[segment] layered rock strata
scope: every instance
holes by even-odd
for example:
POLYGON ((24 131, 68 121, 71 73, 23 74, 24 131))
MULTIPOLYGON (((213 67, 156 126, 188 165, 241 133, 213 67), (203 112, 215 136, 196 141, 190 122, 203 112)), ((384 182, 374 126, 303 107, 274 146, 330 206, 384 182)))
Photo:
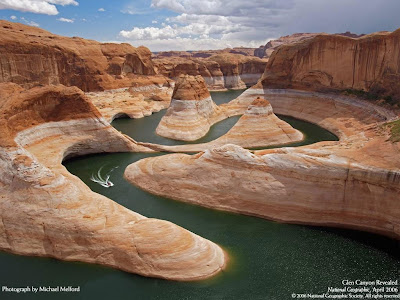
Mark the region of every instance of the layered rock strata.
POLYGON ((244 114, 234 126, 228 132, 228 133, 212 142, 210 143, 216 146, 218 145, 233 144, 248 148, 261 147, 266 147, 274 145, 281 145, 296 142, 303 140, 303 134, 284 121, 278 118, 274 113, 269 101, 259 97, 250 104, 244 114))
POLYGON ((153 113, 169 107, 173 91, 174 84, 175 83, 163 76, 142 77, 140 81, 136 81, 132 87, 128 88, 124 88, 99 92, 90 92, 85 94, 87 95, 106 120, 110 122, 116 118, 124 117, 135 118, 140 118, 151 115, 153 113))
POLYGON ((196 76, 182 75, 176 82, 170 106, 157 127, 156 132, 158 135, 174 139, 186 141, 194 141, 206 135, 212 125, 225 117, 222 112, 212 100, 202 76, 196 76))
MULTIPOLYGON (((275 145, 282 145, 301 141, 304 138, 302 133, 291 126, 291 125, 280 119, 274 114, 270 103, 266 100, 258 97, 246 108, 238 109, 238 105, 233 105, 227 104, 220 107, 221 111, 228 116, 239 115, 243 114, 235 125, 224 135, 208 143, 179 145, 175 146, 167 146, 157 145, 157 151, 180 152, 198 152, 213 148, 227 144, 234 144, 246 148, 267 147, 275 145)), ((155 146, 148 144, 143 144, 151 147, 155 146)))
POLYGON ((207 87, 211 90, 243 89, 256 83, 263 73, 267 61, 253 56, 245 56, 245 55, 222 52, 203 58, 185 55, 179 56, 172 55, 166 59, 165 56, 157 56, 153 59, 159 73, 175 80, 182 74, 193 75, 201 75, 207 83, 207 87))
MULTIPOLYGON (((254 51, 254 56, 262 58, 269 58, 272 54, 278 47, 282 45, 291 44, 307 40, 314 37, 318 35, 330 35, 326 33, 293 33, 295 34, 280 37, 280 38, 274 40, 270 40, 266 45, 261 46, 254 51)), ((352 38, 358 38, 364 36, 364 34, 359 35, 349 32, 343 33, 336 33, 335 35, 344 36, 352 38)))
POLYGON ((367 91, 382 97, 393 98, 400 104, 400 29, 393 32, 380 32, 363 36, 359 38, 353 38, 336 35, 319 35, 305 41, 280 47, 271 55, 262 79, 264 87, 271 88, 294 88, 318 90, 334 89, 339 90, 350 89, 367 91))
POLYGON ((1 20, 0 25, 0 82, 11 82, 23 85, 27 87, 50 84, 63 84, 69 86, 76 86, 85 91, 98 91, 128 87, 137 80, 137 75, 156 75, 151 56, 151 52, 145 47, 134 48, 129 44, 100 43, 96 41, 75 37, 71 38, 59 36, 38 28, 1 20))
POLYGON ((69 173, 61 163, 66 157, 100 152, 139 151, 152 151, 137 144, 111 127, 81 91, 77 87, 49 86, 26 91, 14 84, 0 84, 0 120, 2 131, 0 138, 0 249, 17 254, 52 257, 63 260, 96 263, 147 276, 178 280, 194 280, 209 277, 219 272, 224 265, 226 259, 223 251, 215 244, 169 222, 156 219, 147 218, 129 210, 109 199, 92 191, 78 178, 69 173))
POLYGON ((388 140, 388 135, 381 125, 387 121, 396 117, 393 113, 365 102, 343 97, 296 91, 258 89, 254 88, 247 91, 234 102, 237 107, 248 106, 256 95, 268 98, 277 113, 297 117, 317 124, 337 134, 341 140, 337 142, 323 142, 297 148, 285 148, 257 151, 253 153, 235 145, 228 145, 204 151, 192 156, 184 154, 173 154, 160 157, 143 159, 126 168, 125 177, 132 183, 152 193, 204 206, 293 223, 300 223, 351 228, 381 233, 400 239, 400 143, 393 143, 388 140))

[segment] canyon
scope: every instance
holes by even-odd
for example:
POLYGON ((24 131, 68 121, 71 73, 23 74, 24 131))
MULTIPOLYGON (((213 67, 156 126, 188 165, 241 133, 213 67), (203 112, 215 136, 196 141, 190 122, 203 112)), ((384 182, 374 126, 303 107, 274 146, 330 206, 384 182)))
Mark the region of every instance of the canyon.
POLYGON ((71 38, 55 35, 47 31, 34 27, 0 20, 0 82, 11 82, 30 87, 38 85, 61 84, 68 86, 76 86, 86 92, 116 89, 126 87, 138 81, 137 75, 145 75, 150 76, 156 74, 149 49, 143 47, 135 48, 128 44, 100 43, 96 41, 75 37, 71 38))
POLYGON ((157 70, 161 74, 172 79, 176 79, 181 75, 201 75, 204 79, 209 90, 218 91, 229 89, 243 89, 249 86, 256 84, 264 71, 267 60, 252 56, 235 53, 220 51, 210 56, 200 57, 190 53, 173 53, 169 56, 163 53, 154 56, 153 60, 157 70))
POLYGON ((171 222, 143 216, 93 191, 82 181, 67 170, 62 163, 70 158, 97 153, 125 152, 138 153, 177 152, 142 159, 129 165, 123 175, 132 184, 153 194, 197 205, 289 223, 342 227, 379 233, 396 239, 400 239, 400 144, 395 132, 399 121, 400 31, 375 33, 360 37, 351 35, 303 34, 286 37, 257 52, 262 58, 253 56, 251 48, 238 48, 225 51, 160 53, 153 57, 149 49, 125 44, 100 43, 90 40, 58 36, 44 30, 0 20, 0 121, 2 134, 0 140, 0 249, 11 253, 101 264, 144 276, 185 281, 204 279, 222 273, 228 262, 228 254, 217 244, 171 222), (241 116, 237 123, 224 135, 208 143, 168 146, 136 141, 112 127, 110 122, 120 117, 143 118, 167 108, 156 130, 159 135, 177 140, 194 141, 207 134, 211 126, 232 116, 241 116), (302 119, 335 133, 339 140, 322 142, 300 147, 288 147, 306 136, 274 114, 302 119), (233 101, 217 106, 212 99, 208 90, 242 89, 249 85, 253 85, 233 101), (343 93, 347 90, 378 94, 379 98, 371 102, 343 93), (192 156, 180 152, 196 152, 192 156))
POLYGON ((125 172, 125 177, 134 184, 152 193, 203 206, 292 223, 300 223, 329 226, 336 226, 377 232, 396 238, 400 237, 399 211, 400 187, 400 145, 389 141, 388 132, 383 129, 383 124, 397 117, 390 111, 349 98, 326 94, 319 94, 286 90, 274 90, 251 88, 233 102, 246 108, 258 95, 268 99, 275 111, 280 114, 294 116, 317 124, 335 133, 339 138, 339 142, 323 142, 304 147, 250 151, 232 144, 207 149, 193 156, 185 154, 173 154, 141 160, 129 166, 125 172))
POLYGON ((224 252, 219 246, 167 221, 148 218, 129 210, 109 199, 92 191, 80 180, 68 172, 61 163, 64 159, 79 155, 102 152, 151 152, 152 150, 139 145, 131 139, 112 128, 81 90, 75 87, 66 87, 61 85, 41 87, 26 90, 12 83, 0 84, 2 138, 1 139, 0 221, 0 249, 14 253, 28 255, 52 257, 65 260, 96 263, 147 276, 178 280, 194 280, 212 276, 224 267, 226 259, 224 252))
POLYGON ((342 90, 357 90, 363 92, 370 92, 378 96, 378 99, 386 99, 392 104, 399 103, 400 87, 399 83, 400 57, 400 29, 393 32, 381 32, 365 35, 359 38, 352 38, 336 35, 319 35, 300 43, 289 44, 279 47, 270 57, 262 79, 263 85, 272 88, 288 88, 307 89, 323 91, 342 90))

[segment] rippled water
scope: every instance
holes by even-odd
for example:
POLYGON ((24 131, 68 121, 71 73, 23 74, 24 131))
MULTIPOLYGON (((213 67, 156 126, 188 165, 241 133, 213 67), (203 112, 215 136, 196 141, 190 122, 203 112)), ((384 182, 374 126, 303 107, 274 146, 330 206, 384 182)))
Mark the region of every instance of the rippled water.
MULTIPOLYGON (((91 155, 67 161, 65 165, 70 172, 80 177, 93 191, 103 194, 124 206, 146 216, 169 220, 221 245, 231 255, 228 268, 214 278, 198 282, 175 282, 157 279, 147 278, 105 267, 82 263, 64 262, 53 259, 18 256, 0 252, 0 284, 9 286, 44 285, 78 285, 82 287, 79 294, 42 294, 35 296, 29 293, 29 299, 204 299, 291 299, 291 293, 325 293, 328 286, 341 286, 340 282, 344 279, 363 279, 367 280, 399 278, 400 262, 399 247, 397 241, 371 234, 347 230, 330 229, 297 225, 282 224, 262 219, 212 210, 152 195, 133 186, 123 179, 123 173, 126 166, 133 162, 145 157, 162 154, 119 153, 91 155), (108 189, 90 181, 90 175, 104 165, 105 169, 119 166, 112 174, 111 179, 116 185, 108 189)), ((306 134, 310 142, 327 139, 336 139, 333 135, 313 124, 294 119, 291 124, 306 134)), ((146 131, 147 126, 145 121, 154 122, 151 117, 144 119, 139 129, 146 131)), ((5 293, 0 293, 0 299, 7 299, 5 293)), ((228 92, 225 101, 229 101, 231 96, 228 92)))

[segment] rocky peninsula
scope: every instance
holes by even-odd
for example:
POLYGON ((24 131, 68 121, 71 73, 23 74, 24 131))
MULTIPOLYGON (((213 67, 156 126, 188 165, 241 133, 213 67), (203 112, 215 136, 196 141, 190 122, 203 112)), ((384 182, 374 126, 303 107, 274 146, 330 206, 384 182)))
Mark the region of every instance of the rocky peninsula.
POLYGON ((211 125, 224 118, 222 112, 213 101, 207 88, 205 82, 201 76, 181 75, 176 82, 170 106, 157 127, 156 132, 158 135, 174 139, 186 141, 193 141, 198 139, 207 134, 211 125))
MULTIPOLYGON (((198 280, 212 276, 223 270, 228 257, 219 246, 170 222, 146 217, 134 212, 99 194, 93 192, 77 177, 69 173, 62 164, 63 160, 76 156, 102 152, 152 152, 152 149, 140 145, 130 138, 118 132, 107 122, 118 114, 137 107, 143 115, 160 108, 141 106, 144 102, 123 104, 127 99, 115 102, 119 107, 103 106, 104 117, 91 101, 96 94, 88 96, 80 89, 96 93, 111 88, 110 94, 122 92, 138 97, 150 97, 154 103, 163 102, 169 103, 168 91, 174 86, 168 79, 152 77, 154 72, 148 50, 134 48, 127 45, 104 44, 77 38, 66 38, 53 35, 43 30, 1 20, 0 39, 2 44, 1 81, 9 81, 0 84, 0 120, 2 133, 0 139, 0 250, 23 255, 50 257, 70 261, 79 261, 99 264, 146 276, 177 280, 198 280), (122 73, 117 75, 110 73, 112 66, 122 66, 122 73), (57 83, 77 86, 68 87, 57 83), (164 98, 156 98, 164 94, 164 98), (148 73, 148 78, 142 79, 148 73)), ((99 107, 103 105, 106 97, 94 100, 99 107)))

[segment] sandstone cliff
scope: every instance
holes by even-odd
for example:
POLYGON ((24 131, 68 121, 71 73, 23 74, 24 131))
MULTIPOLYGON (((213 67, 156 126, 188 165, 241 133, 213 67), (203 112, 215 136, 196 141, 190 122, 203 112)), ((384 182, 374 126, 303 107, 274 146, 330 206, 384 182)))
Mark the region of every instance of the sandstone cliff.
POLYGON ((38 87, 26 91, 16 84, 4 83, 0 85, 0 234, 0 249, 17 254, 52 257, 64 260, 96 263, 147 276, 178 280, 194 280, 211 276, 219 272, 225 263, 225 254, 218 246, 170 222, 147 218, 127 209, 111 200, 92 191, 78 178, 69 173, 61 163, 66 157, 102 152, 141 151, 147 152, 151 150, 138 144, 131 139, 121 134, 107 123, 82 91, 75 87, 54 86, 38 87))
POLYGON ((167 59, 165 54, 157 56, 153 59, 159 73, 173 79, 177 79, 181 74, 194 75, 201 75, 207 83, 207 87, 211 90, 238 89, 242 89, 254 84, 258 81, 265 69, 266 61, 253 56, 225 52, 210 54, 203 58, 196 57, 195 54, 183 55, 180 53, 173 53, 167 59))
POLYGON ((27 87, 50 84, 63 84, 69 86, 76 86, 85 91, 93 91, 126 87, 130 86, 136 79, 136 75, 156 75, 151 58, 151 52, 145 47, 135 48, 128 44, 121 44, 101 43, 76 37, 71 38, 55 35, 47 31, 37 28, 7 21, 0 21, 0 82, 12 82, 25 85, 27 87))
POLYGON ((160 122, 156 130, 156 134, 166 137, 179 140, 190 141, 196 140, 208 133, 210 126, 221 119, 220 110, 216 104, 212 100, 203 78, 199 76, 181 75, 176 82, 170 106, 160 122))
POLYGON ((236 105, 235 101, 218 106, 218 116, 225 118, 237 115, 242 115, 235 125, 225 134, 214 140, 206 143, 169 146, 159 145, 155 148, 153 144, 145 144, 159 151, 174 152, 196 152, 203 151, 227 144, 233 144, 248 148, 270 147, 271 146, 288 144, 301 141, 304 137, 302 133, 291 126, 291 125, 280 119, 275 115, 269 101, 258 97, 246 108, 242 105, 236 105))
POLYGON ((391 33, 387 32, 381 32, 364 36, 356 39, 337 35, 320 35, 302 42, 281 46, 271 55, 262 79, 264 87, 289 87, 305 89, 350 89, 367 91, 390 100, 393 98, 399 100, 400 90, 400 29, 391 33))
MULTIPOLYGON (((254 52, 254 56, 262 58, 269 58, 274 51, 281 45, 291 44, 303 41, 314 37, 318 35, 329 35, 325 33, 294 33, 294 34, 281 37, 275 40, 270 40, 266 45, 258 47, 254 52)), ((354 38, 358 38, 365 35, 363 34, 360 35, 349 32, 339 33, 335 34, 338 35, 354 38)))
POLYGON ((382 124, 396 117, 392 112, 364 101, 342 96, 285 90, 274 90, 251 88, 230 104, 248 108, 255 96, 265 97, 270 101, 275 112, 303 119, 317 124, 333 132, 341 139, 337 142, 323 142, 303 147, 274 149, 251 152, 235 145, 227 145, 201 152, 196 155, 174 154, 141 160, 129 166, 125 172, 125 177, 134 184, 152 193, 199 205, 293 223, 301 223, 352 228, 376 232, 400 239, 400 143, 392 143, 382 124))
POLYGON ((101 113, 104 118, 110 122, 116 118, 122 117, 139 118, 150 115, 153 113, 169 107, 173 90, 174 82, 171 80, 163 76, 149 76, 139 75, 137 79, 133 82, 131 87, 104 91, 86 93, 87 96, 101 113))

